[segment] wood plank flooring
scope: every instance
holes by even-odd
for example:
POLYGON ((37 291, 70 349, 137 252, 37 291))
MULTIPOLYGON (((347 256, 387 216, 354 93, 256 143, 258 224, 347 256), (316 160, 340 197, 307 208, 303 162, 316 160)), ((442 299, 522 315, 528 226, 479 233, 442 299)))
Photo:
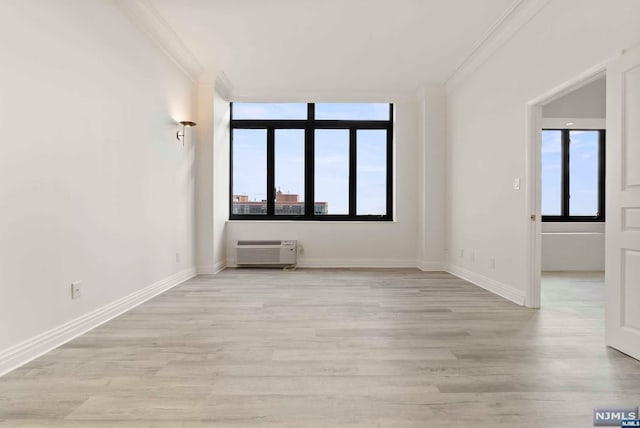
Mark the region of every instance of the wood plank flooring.
POLYGON ((410 270, 300 269, 296 271, 229 269, 215 276, 201 276, 185 283, 7 375, 0 379, 0 427, 251 427, 256 426, 471 427, 590 427, 593 407, 611 405, 622 407, 640 404, 640 363, 603 345, 602 275, 590 274, 574 280, 563 274, 545 276, 542 311, 525 309, 448 274, 410 270))

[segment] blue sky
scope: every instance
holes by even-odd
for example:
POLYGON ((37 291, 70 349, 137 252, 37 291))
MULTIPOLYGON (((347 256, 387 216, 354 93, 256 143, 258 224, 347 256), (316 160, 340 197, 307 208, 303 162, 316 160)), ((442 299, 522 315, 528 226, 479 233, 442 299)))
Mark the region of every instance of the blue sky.
MULTIPOLYGON (((570 215, 596 216, 598 209, 598 131, 570 131, 570 215)), ((561 164, 562 160, 561 131, 547 130, 542 132, 542 215, 561 215, 561 164)))
MULTIPOLYGON (((328 203, 329 214, 348 214, 349 204, 349 130, 317 130, 315 136, 315 201, 328 203)), ((357 135, 357 214, 386 214, 386 130, 358 130, 357 135)), ((266 130, 235 129, 233 137, 233 193, 247 195, 252 202, 266 199, 266 130)), ((285 193, 300 194, 300 200, 304 200, 304 130, 275 130, 275 186, 285 193)), ((316 115, 318 119, 364 119, 383 120, 389 117, 388 104, 366 104, 325 103, 316 105, 316 115)), ((275 119, 306 119, 306 104, 234 103, 234 118, 275 119)))

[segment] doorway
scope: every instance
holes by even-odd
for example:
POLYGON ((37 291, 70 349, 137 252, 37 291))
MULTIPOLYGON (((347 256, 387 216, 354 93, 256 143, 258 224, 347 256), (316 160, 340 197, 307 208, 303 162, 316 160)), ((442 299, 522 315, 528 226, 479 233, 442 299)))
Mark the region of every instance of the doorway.
MULTIPOLYGON (((604 270, 604 173, 599 177, 600 172, 604 172, 604 151, 606 99, 606 64, 601 64, 530 102, 527 108, 527 125, 529 140, 527 147, 527 177, 528 181, 527 192, 528 209, 531 214, 530 241, 528 258, 531 262, 528 273, 525 306, 539 308, 542 302, 543 272, 593 272, 596 279, 604 270), (590 169, 588 185, 582 173, 590 169), (597 177, 598 185, 592 185, 597 177), (572 193, 583 197, 571 197, 572 193), (594 105, 587 105, 589 99, 594 105)), ((558 282, 557 278, 549 280, 558 282)))
POLYGON ((541 305, 572 311, 590 316, 596 312, 604 319, 605 220, 605 200, 606 94, 606 77, 604 75, 542 106, 542 122, 540 151, 541 167, 540 171, 541 205, 541 305))

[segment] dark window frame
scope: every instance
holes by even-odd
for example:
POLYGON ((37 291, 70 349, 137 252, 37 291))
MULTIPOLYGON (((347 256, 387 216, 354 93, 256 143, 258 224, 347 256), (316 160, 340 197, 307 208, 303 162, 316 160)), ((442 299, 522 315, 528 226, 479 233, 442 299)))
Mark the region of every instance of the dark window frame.
POLYGON ((542 222, 605 222, 605 207, 606 153, 605 149, 606 145, 606 131, 603 129, 578 129, 556 128, 546 128, 542 131, 561 131, 561 154, 562 158, 561 177, 561 215, 541 215, 542 222), (570 131, 585 131, 598 132, 598 214, 595 216, 570 216, 570 131))
POLYGON ((389 120, 315 120, 315 103, 307 103, 307 119, 287 119, 283 120, 271 119, 233 119, 233 103, 231 103, 230 131, 229 220, 300 221, 393 221, 393 142, 394 120, 394 105, 389 102, 389 120), (314 166, 315 148, 315 132, 319 129, 345 129, 349 131, 349 214, 314 214, 315 198, 315 170, 314 166), (265 129, 267 133, 267 214, 233 214, 233 133, 234 129, 265 129), (305 129, 305 215, 275 215, 275 133, 276 129, 305 129), (358 215, 356 206, 357 196, 357 130, 375 130, 387 130, 386 163, 386 215, 358 215))

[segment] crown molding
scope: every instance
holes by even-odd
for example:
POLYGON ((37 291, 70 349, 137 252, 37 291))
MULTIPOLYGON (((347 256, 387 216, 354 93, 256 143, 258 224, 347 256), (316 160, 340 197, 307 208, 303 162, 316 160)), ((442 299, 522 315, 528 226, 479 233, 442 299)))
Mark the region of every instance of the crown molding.
POLYGON ((218 72, 215 79, 215 90, 226 100, 230 100, 234 99, 235 89, 234 85, 232 83, 229 79, 224 72, 218 72))
POLYGON ((177 34, 155 9, 148 0, 111 0, 133 23, 137 27, 147 35, 193 82, 197 82, 204 71, 203 67, 197 59, 191 52, 177 34))
POLYGON ((469 54, 447 80, 445 84, 448 93, 452 92, 499 49, 503 45, 508 41, 525 25, 545 7, 551 0, 515 0, 512 4, 475 44, 469 54))
POLYGON ((416 92, 415 96, 417 100, 421 101, 426 98, 446 97, 447 92, 445 86, 441 84, 430 84, 421 86, 416 92))
POLYGON ((226 100, 234 100, 235 88, 224 72, 218 71, 213 71, 211 72, 204 72, 200 77, 198 83, 200 87, 209 87, 211 88, 226 100))

